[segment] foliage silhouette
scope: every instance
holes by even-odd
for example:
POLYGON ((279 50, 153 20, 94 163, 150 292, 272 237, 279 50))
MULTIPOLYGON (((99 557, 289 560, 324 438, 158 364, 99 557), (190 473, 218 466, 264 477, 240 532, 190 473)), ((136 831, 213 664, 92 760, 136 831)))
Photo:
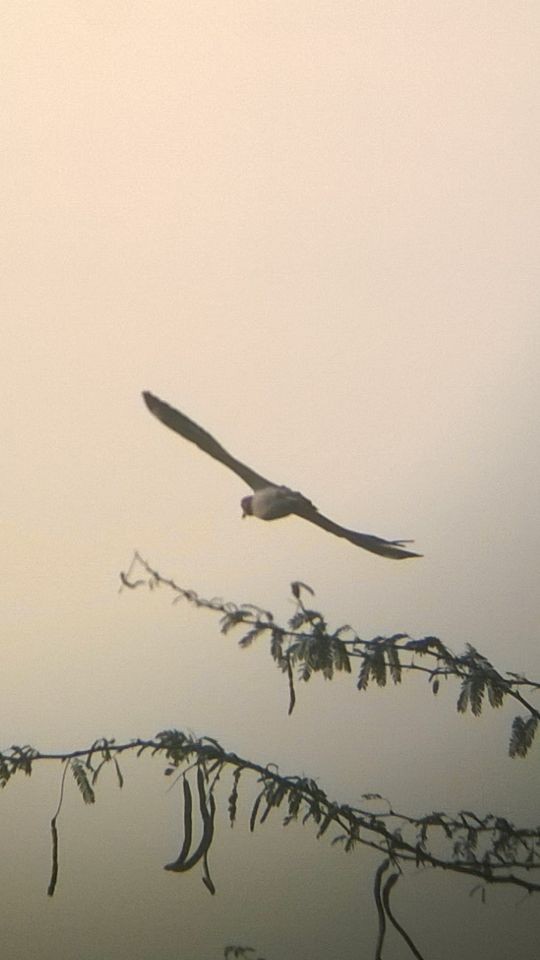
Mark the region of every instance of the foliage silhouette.
POLYGON ((224 635, 236 628, 246 628, 238 643, 243 650, 260 638, 268 638, 270 654, 278 667, 287 677, 289 688, 289 714, 296 705, 295 671, 299 682, 308 682, 317 672, 330 681, 336 672, 352 673, 353 661, 360 661, 357 690, 366 691, 371 682, 383 688, 389 679, 395 684, 401 683, 406 673, 417 672, 425 674, 433 694, 437 696, 441 680, 455 680, 460 684, 456 707, 461 714, 470 709, 475 718, 481 715, 486 698, 492 708, 500 708, 507 699, 519 704, 528 714, 514 717, 509 744, 509 756, 525 757, 533 742, 540 718, 540 711, 523 694, 540 692, 540 684, 512 671, 502 674, 469 643, 462 655, 456 655, 435 636, 414 639, 404 632, 388 637, 378 636, 368 640, 362 639, 348 624, 331 631, 322 612, 305 605, 303 595, 315 596, 309 585, 297 581, 290 585, 296 608, 286 626, 276 623, 273 614, 252 604, 235 604, 218 599, 204 600, 193 591, 180 587, 171 579, 163 577, 135 552, 129 571, 121 575, 122 585, 133 589, 146 584, 151 589, 163 586, 172 591, 175 603, 182 600, 220 614, 220 629, 224 635), (135 568, 141 575, 135 580, 131 579, 135 568))
MULTIPOLYGON (((103 769, 113 767, 120 789, 124 782, 120 764, 123 754, 147 755, 164 760, 166 776, 178 778, 182 789, 182 844, 178 855, 163 868, 177 874, 200 868, 203 882, 212 896, 217 891, 208 868, 218 804, 223 805, 223 791, 217 792, 218 783, 227 784, 226 807, 231 827, 239 816, 240 787, 246 778, 256 779, 257 792, 249 813, 250 831, 260 828, 272 814, 280 813, 284 827, 294 822, 313 825, 317 839, 327 838, 347 852, 366 847, 376 851, 381 858, 372 883, 379 927, 374 956, 381 959, 388 924, 392 925, 412 955, 422 960, 422 954, 394 913, 390 895, 411 869, 437 869, 475 880, 483 898, 489 885, 502 884, 533 894, 540 894, 540 828, 523 828, 493 814, 480 815, 468 810, 415 815, 394 809, 390 801, 375 793, 364 794, 358 806, 343 804, 331 798, 318 782, 305 776, 283 775, 275 765, 263 765, 230 752, 209 736, 198 738, 179 730, 164 730, 151 739, 136 739, 121 743, 103 738, 82 749, 59 753, 43 752, 29 746, 13 746, 0 754, 0 784, 3 788, 18 774, 31 775, 34 764, 53 760, 62 765, 59 802, 51 821, 52 861, 48 895, 54 895, 59 875, 58 819, 62 808, 68 770, 85 804, 95 803, 97 783, 103 769), (193 836, 201 838, 193 848, 193 836)), ((120 574, 123 587, 165 586, 173 592, 175 602, 181 599, 218 613, 223 634, 242 626, 240 645, 244 649, 261 637, 269 638, 271 655, 289 684, 289 713, 295 706, 297 680, 305 682, 318 673, 331 680, 337 671, 351 673, 354 660, 359 660, 358 691, 364 691, 372 682, 383 687, 389 678, 396 685, 412 670, 425 674, 435 694, 441 679, 455 679, 459 684, 457 708, 479 716, 486 701, 496 709, 508 698, 519 703, 528 715, 514 718, 510 746, 511 756, 524 758, 532 743, 540 714, 524 695, 540 690, 540 684, 513 673, 501 674, 477 651, 469 645, 463 655, 455 655, 434 636, 415 640, 405 634, 363 640, 347 625, 331 632, 323 615, 303 601, 314 592, 300 581, 291 585, 296 608, 287 626, 277 624, 272 614, 248 603, 240 606, 215 599, 209 601, 161 576, 136 553, 127 574, 120 574), (143 575, 132 579, 136 567, 143 575)), ((226 946, 224 956, 255 959, 252 947, 226 946)))
POLYGON ((491 814, 481 817, 466 809, 454 815, 440 811, 417 817, 394 809, 390 802, 377 794, 364 794, 362 807, 341 804, 331 799, 318 783, 307 777, 281 775, 275 766, 264 766, 225 750, 214 738, 197 738, 176 730, 165 730, 150 740, 139 739, 123 743, 101 740, 87 748, 64 754, 40 752, 30 747, 14 747, 0 755, 5 773, 4 786, 19 772, 29 776, 36 762, 55 760, 63 764, 60 801, 51 823, 52 837, 52 868, 48 894, 53 896, 58 876, 58 841, 57 820, 61 808, 68 767, 85 803, 94 802, 96 785, 103 768, 110 764, 118 765, 118 757, 129 752, 163 757, 166 776, 181 776, 183 789, 183 845, 177 859, 164 868, 182 873, 202 864, 202 880, 213 895, 215 888, 209 872, 208 857, 212 845, 214 814, 217 806, 216 787, 227 771, 231 775, 227 807, 231 826, 237 820, 239 783, 242 776, 255 776, 259 789, 250 812, 250 828, 253 832, 281 807, 283 826, 299 820, 303 825, 313 823, 318 840, 328 834, 346 853, 365 846, 379 852, 383 859, 374 879, 374 895, 379 918, 379 941, 375 957, 381 956, 387 920, 395 927, 416 957, 422 956, 393 914, 389 896, 408 866, 440 869, 478 880, 482 885, 503 884, 540 894, 540 829, 519 828, 506 819, 491 814), (195 816, 201 820, 201 840, 195 851, 190 854, 195 816), (195 780, 199 801, 199 815, 194 812, 190 779, 195 780), (447 846, 441 851, 441 834, 447 846))

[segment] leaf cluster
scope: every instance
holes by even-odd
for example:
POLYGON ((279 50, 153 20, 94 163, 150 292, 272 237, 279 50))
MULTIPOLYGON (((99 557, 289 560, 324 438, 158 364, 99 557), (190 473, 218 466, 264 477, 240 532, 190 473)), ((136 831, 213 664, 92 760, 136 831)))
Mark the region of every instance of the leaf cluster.
POLYGON ((277 623, 272 613, 251 604, 236 604, 218 599, 206 600, 179 586, 171 579, 162 577, 136 552, 129 571, 122 575, 122 585, 133 588, 145 584, 153 589, 164 585, 173 592, 175 602, 182 600, 220 614, 220 629, 225 636, 235 629, 243 629, 239 644, 244 650, 260 639, 268 639, 270 655, 281 672, 286 675, 289 689, 289 714, 296 705, 296 684, 307 682, 317 673, 332 681, 337 673, 353 674, 353 663, 358 662, 356 681, 357 690, 364 693, 371 684, 383 688, 390 682, 395 685, 402 683, 405 676, 413 673, 425 676, 434 696, 439 692, 441 681, 453 681, 458 684, 457 709, 461 714, 470 711, 475 718, 480 716, 487 702, 492 709, 511 701, 527 712, 514 716, 509 743, 509 756, 525 758, 533 743, 540 718, 540 710, 524 694, 539 694, 540 684, 513 672, 501 673, 470 644, 466 644, 464 654, 456 655, 438 637, 413 638, 406 633, 364 639, 347 624, 331 630, 323 613, 313 607, 314 590, 298 580, 290 585, 295 608, 286 624, 277 623), (136 581, 130 578, 135 567, 143 574, 136 581))

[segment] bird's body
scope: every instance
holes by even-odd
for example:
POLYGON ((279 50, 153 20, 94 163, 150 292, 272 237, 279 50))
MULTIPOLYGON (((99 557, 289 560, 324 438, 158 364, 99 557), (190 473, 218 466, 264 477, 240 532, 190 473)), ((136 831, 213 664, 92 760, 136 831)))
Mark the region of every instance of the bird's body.
POLYGON ((313 508, 313 504, 299 492, 290 490, 287 486, 270 486, 256 490, 252 496, 245 497, 241 502, 244 515, 252 515, 260 519, 267 520, 282 518, 291 514, 296 513, 303 509, 313 508))
POLYGON ((394 559, 421 556, 403 548, 403 544, 410 542, 401 540, 390 541, 371 535, 353 531, 343 527, 321 514, 311 501, 299 492, 282 485, 274 484, 229 454, 210 434, 187 417, 145 390, 143 397, 148 408, 160 421, 233 471, 252 488, 253 494, 242 499, 241 504, 244 516, 251 515, 266 521, 282 518, 291 514, 299 516, 335 535, 371 552, 394 559))

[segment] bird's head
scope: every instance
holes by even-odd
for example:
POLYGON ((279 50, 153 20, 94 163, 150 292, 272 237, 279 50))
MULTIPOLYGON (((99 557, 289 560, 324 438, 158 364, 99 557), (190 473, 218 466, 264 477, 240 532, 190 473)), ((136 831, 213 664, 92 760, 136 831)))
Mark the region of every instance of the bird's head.
POLYGON ((250 494, 250 496, 243 497, 241 501, 242 513, 242 518, 245 518, 245 516, 252 515, 253 511, 252 504, 253 498, 250 494))

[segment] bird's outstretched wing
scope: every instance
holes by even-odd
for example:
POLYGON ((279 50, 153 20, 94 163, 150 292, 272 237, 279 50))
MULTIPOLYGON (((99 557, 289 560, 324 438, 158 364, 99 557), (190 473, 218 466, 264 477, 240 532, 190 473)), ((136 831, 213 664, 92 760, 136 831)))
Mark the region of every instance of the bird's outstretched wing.
POLYGON ((193 443, 206 453, 229 468, 248 484, 254 491, 274 485, 272 483, 229 454, 210 434, 187 417, 148 391, 143 391, 143 398, 149 410, 163 423, 174 431, 193 443))
POLYGON ((313 505, 309 504, 295 508, 294 512, 298 515, 327 531, 352 543, 364 549, 388 558, 399 559, 422 556, 423 555, 405 549, 403 545, 410 541, 388 541, 373 535, 353 531, 343 527, 321 514, 313 505))

